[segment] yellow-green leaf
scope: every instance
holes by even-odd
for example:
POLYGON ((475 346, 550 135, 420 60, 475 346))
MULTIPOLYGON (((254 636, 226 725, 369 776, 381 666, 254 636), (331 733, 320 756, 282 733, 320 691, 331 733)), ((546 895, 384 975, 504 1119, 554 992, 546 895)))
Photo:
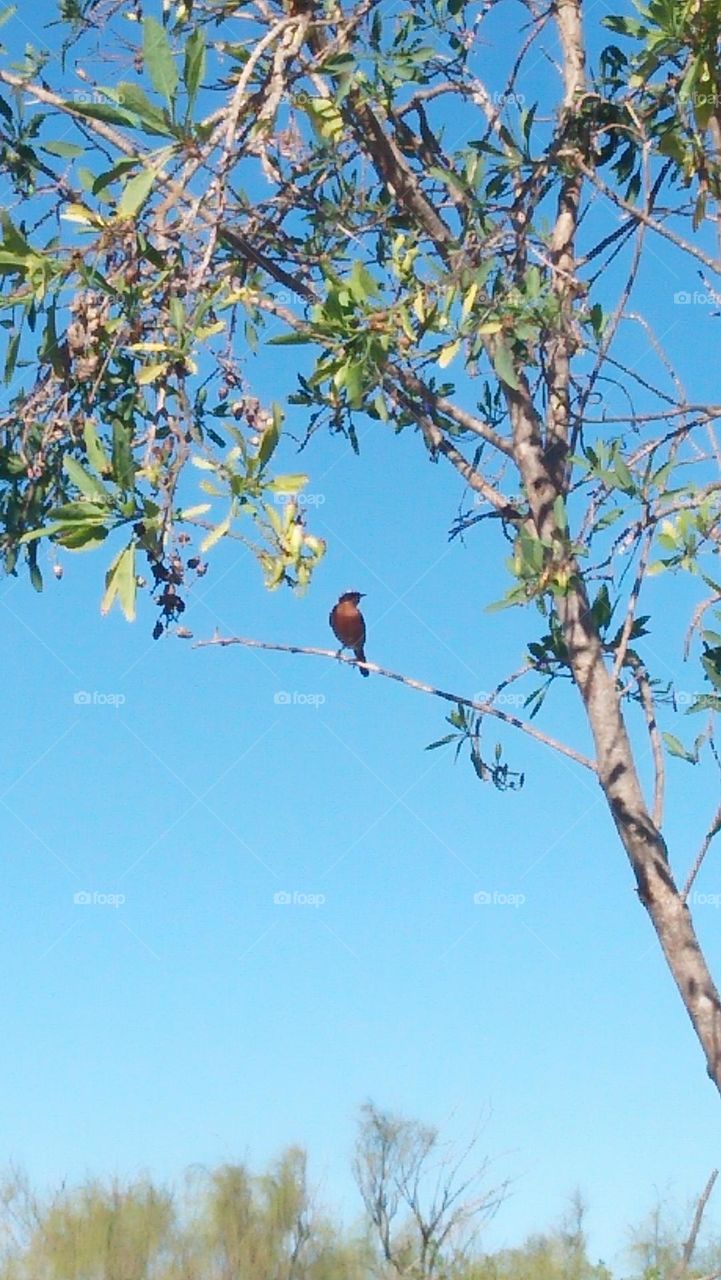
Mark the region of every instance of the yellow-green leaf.
POLYGON ((200 550, 203 554, 209 550, 226 535, 230 528, 231 522, 230 514, 220 523, 205 537, 200 545, 200 550))
POLYGON ((135 216, 147 199, 152 189, 157 175, 153 169, 144 169, 126 183, 117 208, 117 214, 119 218, 131 218, 135 216))
POLYGON ((461 347, 461 340, 457 339, 443 348, 438 357, 438 364, 440 368, 446 368, 452 361, 458 353, 461 347))
POLYGON ((161 376, 167 372, 168 366, 167 362, 149 364, 141 368, 136 375, 136 383, 139 385, 148 385, 158 380, 161 376))

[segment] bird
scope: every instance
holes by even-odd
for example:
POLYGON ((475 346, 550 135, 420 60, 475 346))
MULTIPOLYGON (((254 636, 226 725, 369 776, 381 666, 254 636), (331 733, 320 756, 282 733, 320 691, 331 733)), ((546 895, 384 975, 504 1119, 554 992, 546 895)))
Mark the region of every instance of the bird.
MULTIPOLYGON (((342 594, 330 613, 329 622, 336 637, 341 643, 340 655, 343 648, 350 648, 359 662, 366 662, 364 647, 366 635, 365 621, 358 607, 358 603, 365 593, 350 591, 342 594)), ((369 674, 369 670, 360 667, 360 674, 366 678, 369 674)))

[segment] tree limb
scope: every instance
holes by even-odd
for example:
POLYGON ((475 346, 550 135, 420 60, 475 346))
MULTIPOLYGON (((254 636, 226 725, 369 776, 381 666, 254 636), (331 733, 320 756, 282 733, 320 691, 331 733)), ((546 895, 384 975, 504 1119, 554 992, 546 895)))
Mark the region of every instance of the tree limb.
POLYGON ((252 648, 321 657, 364 668, 368 671, 398 682, 408 687, 452 703, 466 707, 482 715, 488 715, 510 725, 595 773, 596 765, 592 760, 515 716, 497 709, 487 702, 479 702, 435 687, 372 663, 359 661, 336 651, 314 647, 290 645, 242 637, 225 637, 215 636, 210 639, 195 642, 194 648, 237 645, 252 648))

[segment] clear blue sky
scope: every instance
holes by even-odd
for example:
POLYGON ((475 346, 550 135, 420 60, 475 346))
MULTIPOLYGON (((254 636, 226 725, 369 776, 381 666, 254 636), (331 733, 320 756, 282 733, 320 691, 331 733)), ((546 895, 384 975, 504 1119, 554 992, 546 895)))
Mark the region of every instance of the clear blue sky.
MULTIPOLYGON (((17 1160, 40 1183, 142 1169, 169 1179, 191 1163, 248 1158, 259 1166, 290 1142, 306 1143, 325 1198, 351 1218, 359 1208, 348 1169, 358 1106, 368 1097, 462 1136, 490 1109, 483 1142, 497 1177, 513 1179, 512 1194, 486 1236, 488 1246, 514 1242, 558 1218, 577 1184, 588 1198, 591 1251, 610 1262, 659 1190, 681 1203, 698 1192, 719 1156, 720 1107, 593 778, 524 738, 502 735, 511 764, 527 773, 523 792, 503 795, 477 783, 468 765, 422 747, 444 732, 444 704, 319 659, 151 640, 152 608, 133 626, 98 613, 103 563, 95 556, 63 555, 64 577, 38 597, 23 579, 0 582, 0 660, 5 671, 2 771, 4 928, 0 932, 0 976, 4 1050, 0 1064, 0 1161, 17 1160), (324 896, 322 905, 274 905, 279 891, 324 896), (473 903, 478 891, 524 897, 518 905, 473 903), (121 905, 74 903, 81 892, 125 896, 121 905)), ((506 587, 494 537, 472 533, 464 546, 446 538, 461 495, 454 474, 429 461, 410 433, 396 440, 368 422, 358 460, 341 439, 317 438, 303 460, 316 501, 309 523, 328 540, 329 552, 306 599, 263 592, 255 564, 234 544, 216 549, 209 574, 193 591, 186 621, 198 639, 220 632, 309 645, 329 644, 328 609, 343 589, 365 590, 369 659, 468 695, 487 689, 518 664, 538 624, 532 615, 483 611, 506 587)), ((719 339, 708 309, 673 307, 673 292, 696 287, 658 245, 641 293, 692 387, 702 396, 714 378, 706 352, 719 339)), ((671 760, 666 833, 678 873, 690 866, 716 802, 715 778, 671 760)), ((643 650, 681 690, 701 684, 680 662, 684 621, 698 596, 690 585, 655 579, 646 596, 663 621, 643 650)), ((293 387, 291 356, 281 347, 248 366, 261 395, 293 387)), ((589 749, 573 699, 558 697, 542 727, 589 749)), ((717 974, 721 965, 721 909, 709 903, 697 907, 698 926, 717 974)), ((3 31, 22 42, 55 7, 43 0, 3 31)), ((721 895, 718 854, 710 856, 698 889, 721 895)), ((303 434, 303 412, 290 409, 288 429, 303 434)), ((641 372, 647 357, 638 335, 630 339, 641 372)), ((290 444, 283 459, 299 469, 290 444)), ((588 5, 589 21, 607 6, 588 5)))

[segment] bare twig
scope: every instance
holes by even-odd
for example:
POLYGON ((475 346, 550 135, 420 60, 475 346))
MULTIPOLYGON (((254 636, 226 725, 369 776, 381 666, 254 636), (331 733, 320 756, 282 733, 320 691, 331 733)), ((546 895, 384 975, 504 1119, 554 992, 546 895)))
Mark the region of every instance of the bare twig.
POLYGON ((711 1173, 697 1204, 688 1238, 683 1247, 682 1257, 675 1272, 675 1280, 680 1280, 687 1271, 695 1248, 705 1209, 718 1175, 718 1170, 714 1169, 711 1173))
POLYGON ((485 715, 491 716, 525 733, 595 773, 597 768, 594 761, 511 714, 501 711, 487 702, 480 702, 443 690, 369 662, 362 662, 333 650, 263 641, 245 637, 225 637, 215 636, 210 639, 196 642, 194 648, 237 645, 252 648, 321 657, 364 668, 368 671, 398 682, 408 687, 485 715))
POLYGON ((721 802, 717 809, 710 827, 702 843, 701 847, 686 881, 681 896, 683 901, 686 902, 689 894, 710 846, 712 840, 721 828, 721 802))

